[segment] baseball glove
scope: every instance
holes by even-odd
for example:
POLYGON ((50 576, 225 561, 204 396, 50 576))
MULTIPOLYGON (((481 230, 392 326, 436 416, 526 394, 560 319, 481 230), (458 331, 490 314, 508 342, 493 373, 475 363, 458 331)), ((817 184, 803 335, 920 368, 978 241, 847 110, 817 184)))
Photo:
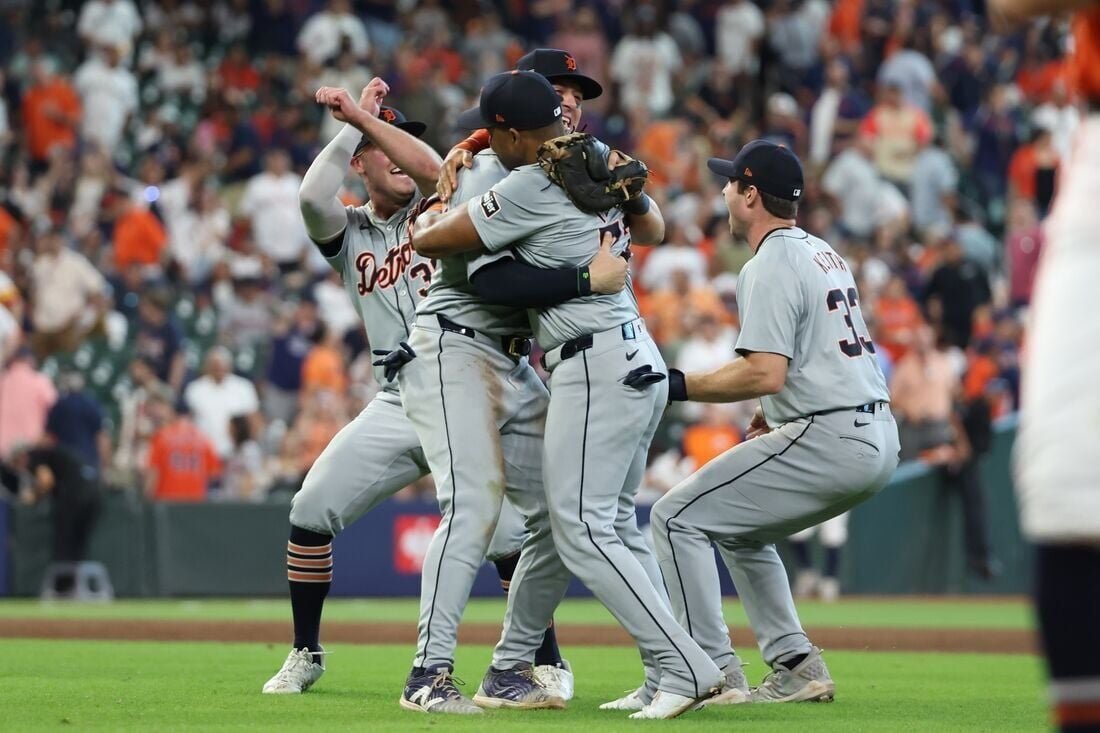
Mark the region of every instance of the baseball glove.
POLYGON ((647 181, 648 169, 644 163, 618 152, 627 162, 613 169, 609 169, 607 159, 594 137, 586 133, 573 132, 544 142, 538 149, 538 163, 551 180, 562 188, 572 203, 579 209, 587 213, 601 213, 626 202, 640 195, 647 181))

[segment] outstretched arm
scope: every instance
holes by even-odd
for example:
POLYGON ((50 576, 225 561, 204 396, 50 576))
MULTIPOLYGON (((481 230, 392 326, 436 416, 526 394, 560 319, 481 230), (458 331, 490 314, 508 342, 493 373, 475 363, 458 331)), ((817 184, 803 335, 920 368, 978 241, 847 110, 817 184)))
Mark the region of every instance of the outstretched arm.
POLYGON ((784 386, 788 368, 788 358, 782 355, 768 352, 748 352, 744 357, 735 360, 711 372, 686 374, 674 369, 670 370, 669 399, 673 401, 686 401, 725 403, 737 402, 779 392, 784 386))
POLYGON ((343 204, 338 196, 356 146, 360 138, 359 130, 350 125, 345 125, 329 144, 319 153, 303 177, 299 192, 299 205, 309 236, 324 250, 323 244, 337 242, 347 225, 347 215, 343 204))

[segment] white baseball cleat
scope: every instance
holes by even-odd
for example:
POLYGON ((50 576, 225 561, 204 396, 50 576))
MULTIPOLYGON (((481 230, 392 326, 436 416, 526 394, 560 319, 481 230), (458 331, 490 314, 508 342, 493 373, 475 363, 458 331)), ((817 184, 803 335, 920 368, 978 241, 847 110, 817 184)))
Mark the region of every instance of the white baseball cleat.
POLYGON ((630 715, 629 719, 671 719, 697 707, 706 699, 712 696, 718 690, 716 689, 699 698, 695 698, 658 690, 650 703, 637 712, 630 715))
POLYGON ((733 660, 724 670, 725 677, 720 692, 715 696, 700 703, 700 708, 712 705, 725 705, 746 703, 750 701, 750 691, 741 660, 735 656, 733 660))
POLYGON ((646 706, 647 702, 644 698, 645 689, 645 685, 642 686, 622 697, 612 701, 601 704, 598 709, 605 710, 632 711, 640 711, 646 706))
POLYGON ((562 660, 561 666, 551 665, 543 665, 535 666, 533 670, 535 678, 547 691, 551 696, 560 698, 564 701, 568 701, 574 697, 574 677, 568 660, 562 660))
POLYGON ((292 649, 279 672, 264 685, 262 690, 263 694, 298 694, 304 692, 320 679, 325 670, 324 666, 313 661, 313 653, 307 648, 301 649, 292 649))

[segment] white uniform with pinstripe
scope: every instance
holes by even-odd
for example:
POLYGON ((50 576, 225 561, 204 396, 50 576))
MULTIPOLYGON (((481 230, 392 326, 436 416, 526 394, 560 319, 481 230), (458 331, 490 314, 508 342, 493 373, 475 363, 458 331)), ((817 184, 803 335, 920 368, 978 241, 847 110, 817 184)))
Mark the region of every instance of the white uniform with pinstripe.
POLYGON ((728 567, 764 657, 769 664, 812 649, 796 614, 786 573, 773 542, 842 513, 881 490, 898 464, 898 433, 888 405, 889 394, 862 316, 854 279, 845 262, 825 242, 795 227, 771 231, 739 275, 737 294, 742 326, 736 351, 776 353, 789 358, 787 381, 778 393, 760 398, 771 433, 742 443, 713 460, 659 500, 650 515, 656 551, 678 619, 718 665, 724 667, 734 658, 728 631, 722 615, 720 589, 710 543, 715 542, 728 567))
MULTIPOLYGON (((640 318, 631 287, 613 295, 592 295, 530 313, 536 337, 547 352, 551 397, 546 422, 543 466, 550 521, 558 554, 523 553, 512 583, 523 584, 535 567, 544 573, 556 563, 559 569, 538 586, 548 599, 561 598, 572 572, 602 601, 660 670, 660 690, 698 698, 722 681, 721 671, 675 620, 661 586, 660 575, 635 522, 634 499, 645 467, 649 444, 658 426, 667 398, 667 384, 662 382, 640 391, 624 385, 621 379, 634 368, 648 364, 656 371, 665 372, 664 362, 640 318)), ((629 246, 629 234, 618 209, 594 216, 578 210, 536 164, 519 167, 481 198, 470 201, 467 208, 481 239, 490 252, 510 250, 523 261, 542 268, 578 267, 592 261, 606 232, 614 236, 613 252, 620 253, 629 246)), ((550 617, 545 608, 510 603, 502 639, 494 654, 494 666, 506 669, 526 659, 550 617)))

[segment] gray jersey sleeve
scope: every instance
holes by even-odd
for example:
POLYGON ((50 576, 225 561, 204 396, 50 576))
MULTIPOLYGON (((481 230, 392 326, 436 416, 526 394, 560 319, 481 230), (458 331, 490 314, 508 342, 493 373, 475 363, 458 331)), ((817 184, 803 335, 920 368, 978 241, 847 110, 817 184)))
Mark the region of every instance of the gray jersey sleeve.
MULTIPOLYGON (((530 190, 530 176, 517 176, 514 172, 477 198, 468 201, 468 213, 486 249, 490 252, 497 252, 543 228, 561 213, 543 209, 534 205, 538 192, 530 190)), ((546 185, 553 185, 547 180, 546 185)))
POLYGON ((772 257, 750 261, 743 269, 737 292, 742 329, 735 347, 738 353, 753 352, 766 352, 779 354, 791 360, 796 352, 796 338, 802 307, 798 275, 782 257, 772 257))

